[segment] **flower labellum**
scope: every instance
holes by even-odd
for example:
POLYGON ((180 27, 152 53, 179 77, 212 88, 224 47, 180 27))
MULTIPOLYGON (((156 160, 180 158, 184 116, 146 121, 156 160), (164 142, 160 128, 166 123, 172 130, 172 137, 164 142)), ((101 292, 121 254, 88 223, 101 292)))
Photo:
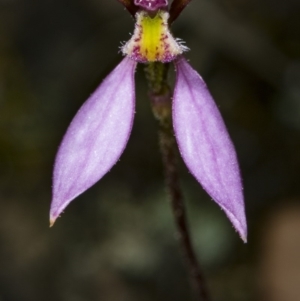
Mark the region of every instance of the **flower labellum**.
POLYGON ((164 62, 164 63, 172 61, 179 55, 188 50, 188 48, 175 39, 173 37, 170 32, 168 24, 169 13, 164 11, 158 11, 154 17, 150 17, 147 12, 141 11, 136 14, 136 25, 134 33, 132 37, 122 48, 122 53, 141 63, 145 63, 157 61, 164 62))
POLYGON ((167 10, 168 0, 162 0, 125 0, 118 0, 131 12, 135 12, 136 24, 133 36, 122 48, 122 52, 125 57, 121 62, 108 76, 79 110, 70 125, 64 137, 56 157, 53 180, 53 197, 50 213, 50 224, 52 225, 60 214, 71 201, 101 179, 112 167, 120 157, 127 143, 131 130, 135 108, 134 75, 137 62, 142 63, 160 62, 165 63, 173 61, 176 69, 176 80, 173 98, 173 126, 180 153, 188 169, 211 197, 224 211, 241 237, 246 242, 247 236, 247 227, 245 215, 241 179, 235 150, 227 131, 219 110, 200 75, 199 75, 181 55, 189 49, 171 35, 168 23, 169 17, 173 21, 190 0, 180 1, 174 0, 171 6, 171 17, 167 10))

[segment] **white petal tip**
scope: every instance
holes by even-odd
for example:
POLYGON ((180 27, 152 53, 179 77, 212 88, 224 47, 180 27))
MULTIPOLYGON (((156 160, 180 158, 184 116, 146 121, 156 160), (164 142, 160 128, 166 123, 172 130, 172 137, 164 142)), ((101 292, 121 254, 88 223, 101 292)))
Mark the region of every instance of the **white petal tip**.
POLYGON ((56 220, 56 218, 51 217, 50 220, 50 225, 49 226, 50 228, 53 227, 54 224, 56 220))
POLYGON ((241 234, 241 238, 246 245, 247 242, 247 236, 242 236, 241 234))

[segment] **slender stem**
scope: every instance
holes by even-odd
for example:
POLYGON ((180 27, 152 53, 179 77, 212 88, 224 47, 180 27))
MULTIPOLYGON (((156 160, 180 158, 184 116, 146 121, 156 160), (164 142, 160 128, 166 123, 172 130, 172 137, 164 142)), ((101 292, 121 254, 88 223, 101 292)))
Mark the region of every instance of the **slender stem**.
POLYGON ((210 299, 208 293, 192 244, 190 237, 188 225, 186 217, 182 194, 179 181, 179 176, 177 170, 177 149, 172 126, 171 99, 170 89, 167 80, 168 65, 159 63, 150 63, 145 70, 150 90, 149 96, 151 100, 153 113, 159 122, 159 139, 161 151, 167 189, 171 202, 176 226, 178 233, 178 237, 187 265, 196 294, 196 299, 200 301, 209 301, 210 299))

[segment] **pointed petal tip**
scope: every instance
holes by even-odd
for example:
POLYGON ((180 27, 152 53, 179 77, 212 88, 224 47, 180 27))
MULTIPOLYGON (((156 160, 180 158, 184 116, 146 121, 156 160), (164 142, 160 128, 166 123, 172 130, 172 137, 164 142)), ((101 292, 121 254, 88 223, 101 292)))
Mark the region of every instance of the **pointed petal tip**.
POLYGON ((240 237, 245 244, 247 243, 247 237, 248 239, 247 234, 247 229, 243 229, 245 228, 241 229, 236 229, 240 237))
POLYGON ((245 244, 247 243, 248 239, 247 227, 247 223, 245 220, 243 227, 242 226, 241 230, 238 231, 239 234, 241 239, 242 239, 245 244))
POLYGON ((242 223, 239 221, 225 210, 225 212, 228 218, 232 224, 233 227, 238 234, 240 238, 241 238, 244 243, 247 243, 247 225, 244 223, 242 223))
POLYGON ((241 239, 242 239, 244 243, 247 243, 247 227, 246 222, 241 222, 235 218, 232 218, 227 212, 227 215, 231 222, 233 226, 239 235, 241 239))
POLYGON ((245 225, 241 225, 240 222, 238 226, 237 226, 233 223, 234 228, 235 228, 243 242, 246 243, 247 243, 247 226, 245 225))
POLYGON ((50 208, 50 211, 49 226, 51 229, 54 225, 58 217, 60 217, 61 214, 67 205, 63 206, 65 207, 58 208, 53 206, 53 200, 50 208))
POLYGON ((56 218, 50 217, 50 223, 49 227, 52 228, 56 220, 56 218))
POLYGON ((245 215, 244 210, 242 207, 240 211, 236 211, 234 212, 225 206, 216 201, 216 202, 221 208, 224 212, 232 224, 234 228, 239 235, 241 239, 242 239, 244 243, 247 243, 247 224, 245 215))
POLYGON ((241 236, 241 238, 246 245, 247 241, 247 235, 245 236, 241 236))
POLYGON ((248 239, 247 234, 248 234, 247 231, 247 225, 246 220, 242 225, 240 222, 240 226, 238 230, 237 228, 238 233, 240 237, 246 245, 247 241, 247 237, 248 239))
POLYGON ((245 214, 243 209, 243 207, 241 211, 237 211, 233 212, 234 211, 230 210, 223 205, 216 201, 216 202, 221 208, 224 212, 231 223, 233 227, 238 234, 241 239, 242 239, 244 243, 247 243, 247 224, 245 214))

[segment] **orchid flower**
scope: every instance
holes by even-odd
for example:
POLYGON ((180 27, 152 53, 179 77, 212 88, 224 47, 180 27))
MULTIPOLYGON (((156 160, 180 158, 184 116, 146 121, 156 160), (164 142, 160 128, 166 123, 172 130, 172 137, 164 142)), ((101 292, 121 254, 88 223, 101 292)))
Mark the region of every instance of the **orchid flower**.
POLYGON ((137 63, 145 63, 158 62, 166 63, 173 62, 176 70, 176 80, 172 104, 173 126, 180 153, 188 169, 214 201, 222 208, 243 240, 246 241, 247 229, 245 216, 243 195, 240 174, 235 150, 219 111, 203 80, 197 72, 192 68, 182 54, 189 49, 180 40, 173 37, 169 28, 169 24, 176 19, 189 0, 174 0, 168 12, 168 0, 119 0, 136 19, 135 30, 130 40, 122 46, 123 59, 119 64, 104 80, 96 90, 81 107, 69 126, 60 146, 56 157, 53 180, 53 197, 50 213, 50 220, 51 226, 60 214, 72 200, 92 186, 106 174, 119 159, 125 148, 131 132, 135 109, 135 90, 134 75, 137 63))

